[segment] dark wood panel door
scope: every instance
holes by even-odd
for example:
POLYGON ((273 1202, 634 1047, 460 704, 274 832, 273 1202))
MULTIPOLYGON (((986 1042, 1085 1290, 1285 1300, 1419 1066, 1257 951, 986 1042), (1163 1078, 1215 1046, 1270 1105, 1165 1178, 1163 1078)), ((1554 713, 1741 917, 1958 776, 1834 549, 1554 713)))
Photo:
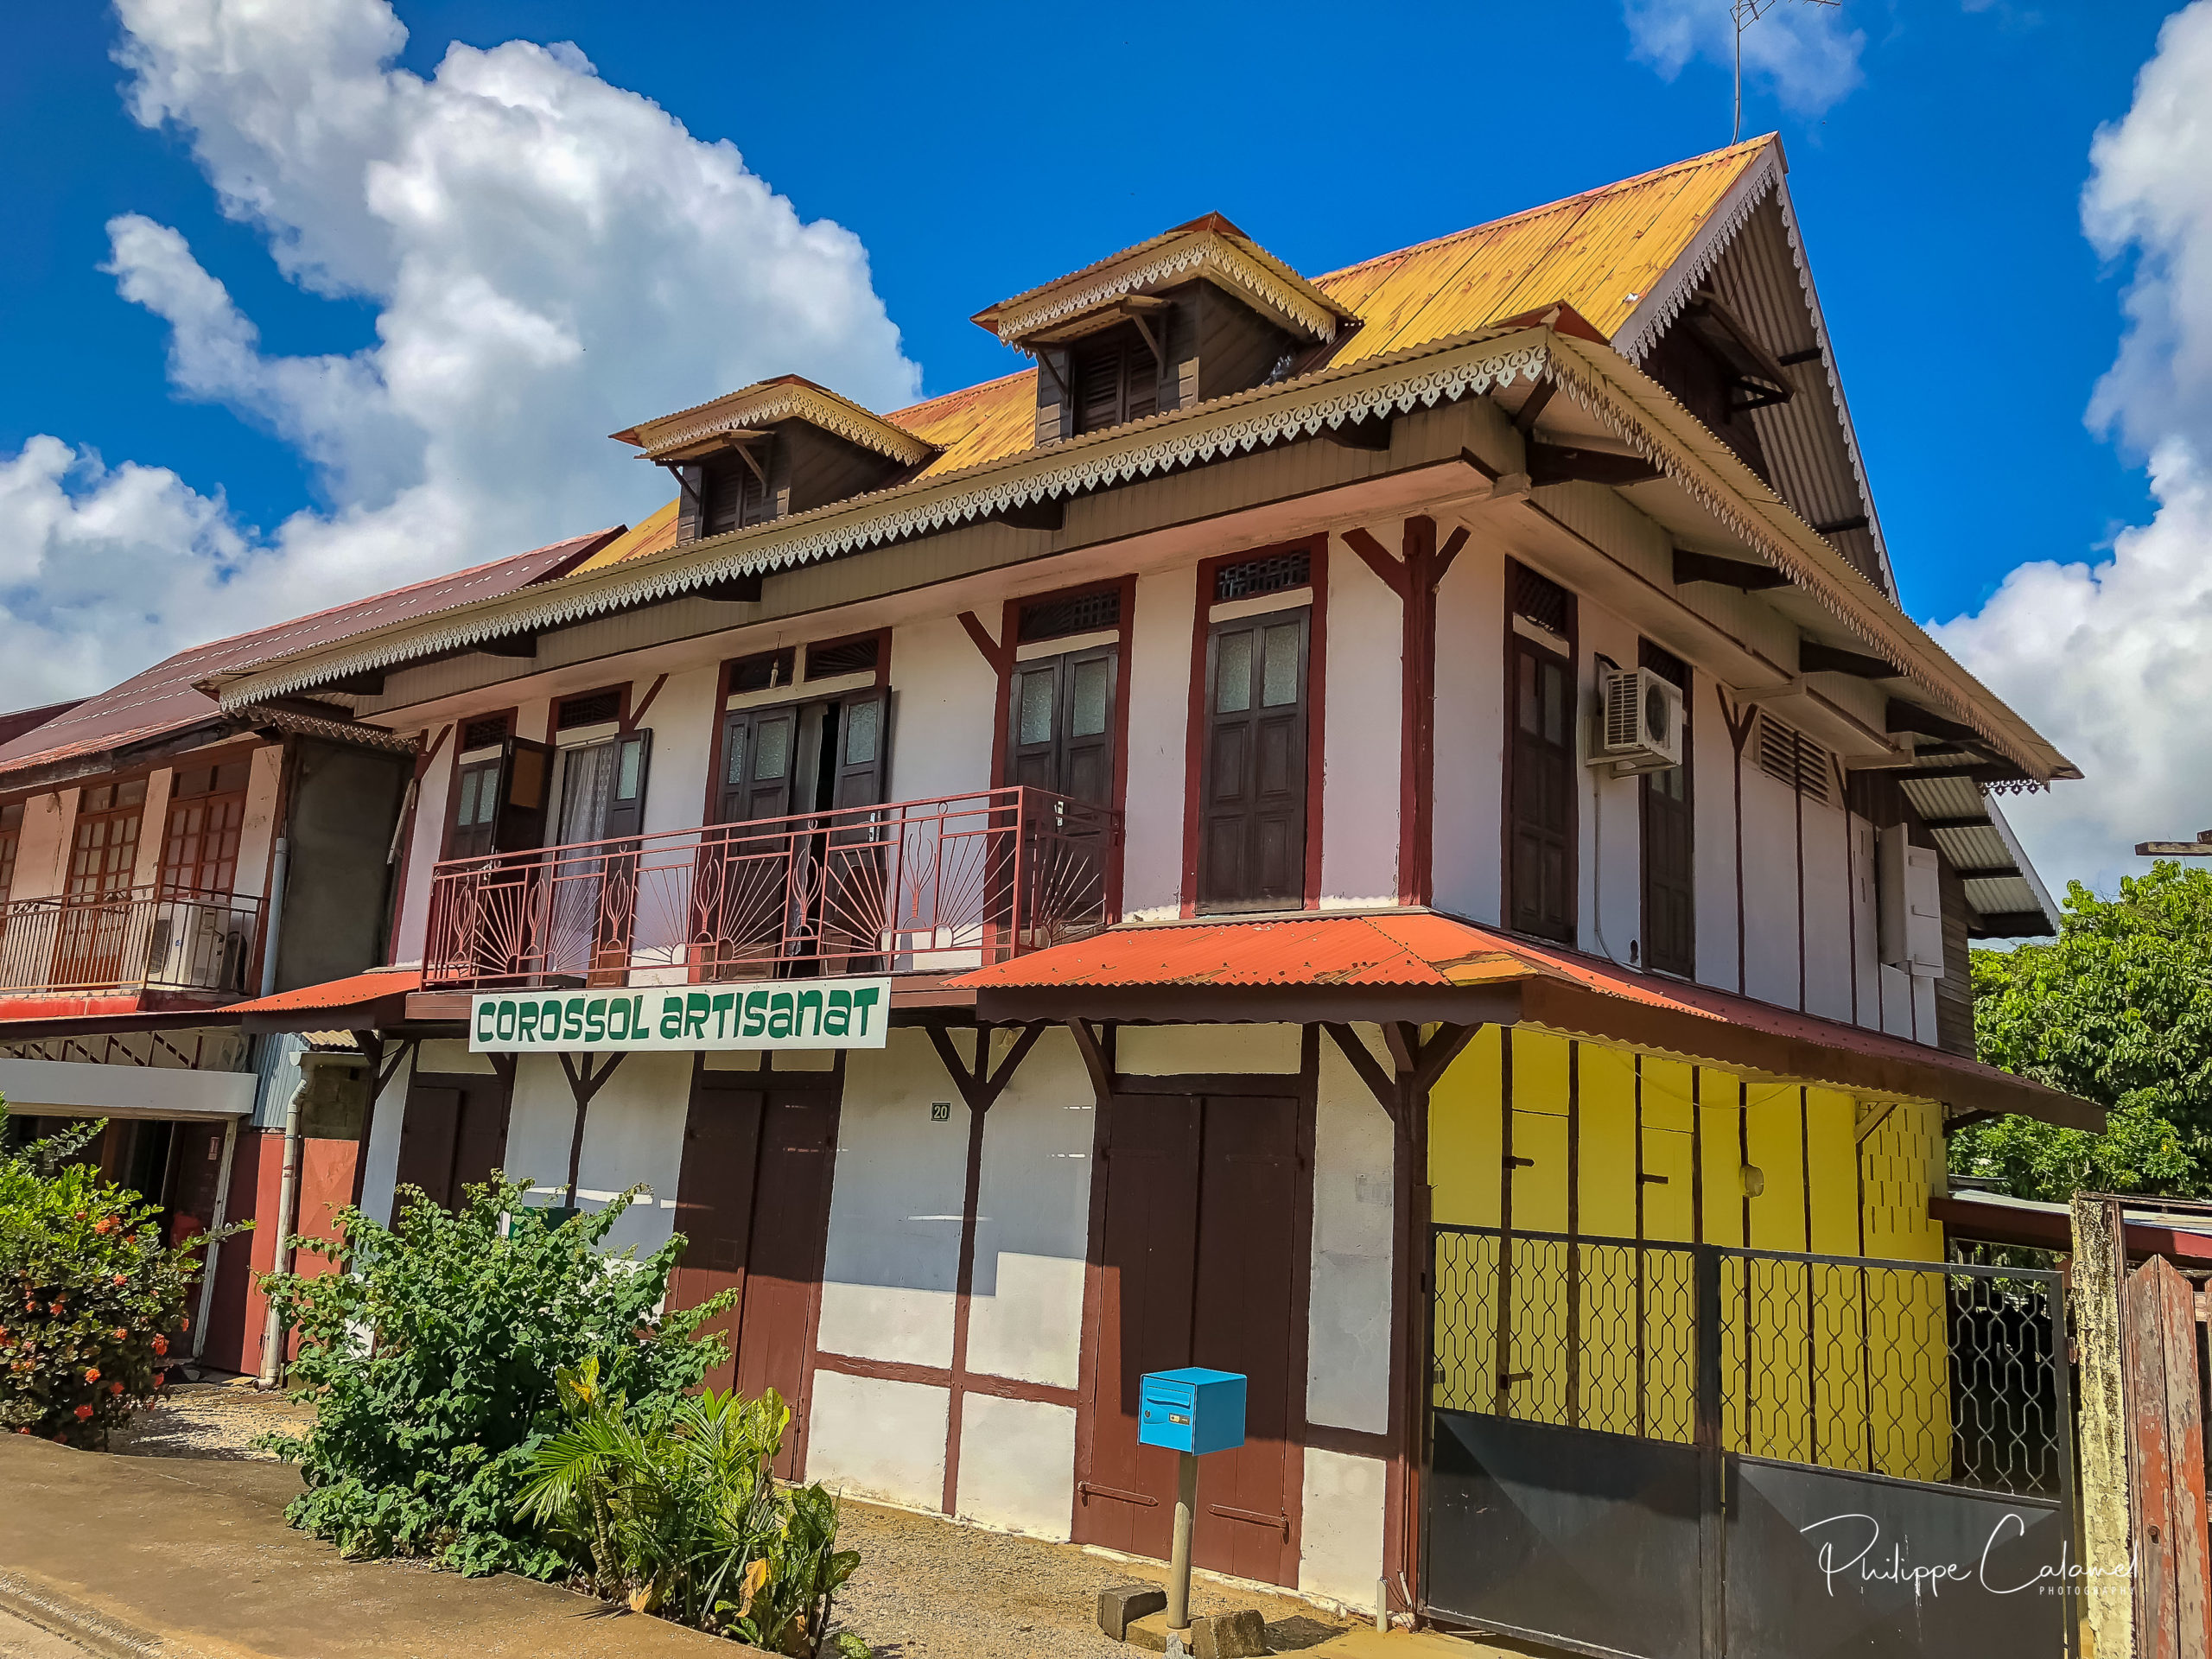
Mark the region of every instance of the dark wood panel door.
POLYGON ((1205 1102, 1192 1363, 1243 1374, 1248 1377, 1246 1438, 1243 1447, 1201 1459, 1194 1560, 1206 1568, 1262 1581, 1294 1582, 1297 1564, 1287 1550, 1294 1471, 1290 1456, 1294 1392, 1304 1384, 1302 1364, 1293 1376, 1299 1310, 1294 1268, 1300 1192, 1298 1103, 1293 1099, 1213 1097, 1205 1102))
POLYGON ((1100 1173, 1106 1185, 1095 1249, 1100 1268, 1092 1344, 1093 1366, 1081 1408, 1087 1432, 1076 1509, 1076 1541, 1160 1558, 1171 1548, 1177 1458, 1137 1443, 1141 1380, 1146 1373, 1198 1364, 1248 1376, 1247 1445, 1202 1459, 1194 1556, 1200 1566, 1261 1580, 1293 1583, 1297 1565, 1287 1546, 1296 1474, 1291 1444, 1304 1368, 1298 1363, 1297 1225, 1301 1201, 1299 1103, 1291 1098, 1125 1096, 1110 1103, 1100 1173))
MULTIPOLYGON (((504 1082, 495 1077, 486 1077, 462 1089, 447 1203, 455 1208, 463 1201, 467 1185, 488 1183, 504 1163, 509 1125, 510 1094, 504 1082)), ((574 1205, 573 1195, 564 1202, 574 1205)))
POLYGON ((810 1091, 768 1094, 763 1115, 744 1303, 740 1324, 734 1386, 750 1398, 772 1387, 791 1405, 792 1426, 776 1468, 781 1478, 797 1479, 804 1466, 804 1446, 810 1406, 808 1386, 828 1223, 838 1112, 836 1098, 810 1091))
POLYGON ((1286 908, 1303 904, 1306 863, 1308 613, 1303 609, 1214 625, 1210 641, 1198 903, 1209 908, 1286 908))
POLYGON ((738 1304, 702 1328, 721 1336, 728 1352, 705 1378, 707 1385, 721 1391, 733 1387, 754 1205, 764 1096, 760 1090, 713 1087, 703 1074, 692 1093, 685 1129, 675 1224, 687 1244, 670 1281, 670 1304, 676 1308, 691 1308, 727 1289, 738 1291, 738 1304))
POLYGON ((1138 1444, 1142 1376, 1189 1364, 1197 1229, 1202 1103, 1194 1097, 1147 1096, 1111 1103, 1097 1178, 1106 1183, 1100 1236, 1093 1242, 1101 1266, 1091 1376, 1088 1379, 1086 1455, 1077 1494, 1074 1540, 1146 1556, 1164 1557, 1171 1547, 1176 1475, 1175 1454, 1138 1444))
POLYGON ((1119 651, 1108 646, 1034 659, 1020 664, 1013 677, 1008 713, 1007 783, 1041 789, 1102 805, 1111 804, 1115 775, 1113 719, 1119 651))
POLYGON ((1513 673, 1509 787, 1509 924, 1514 930, 1573 944, 1575 937, 1575 699, 1570 664, 1563 658, 1517 634, 1511 637, 1513 673))
POLYGON ((419 1187, 435 1205, 449 1207, 454 1157, 463 1091, 456 1087, 434 1086, 411 1083, 404 1112, 395 1180, 397 1185, 419 1187))

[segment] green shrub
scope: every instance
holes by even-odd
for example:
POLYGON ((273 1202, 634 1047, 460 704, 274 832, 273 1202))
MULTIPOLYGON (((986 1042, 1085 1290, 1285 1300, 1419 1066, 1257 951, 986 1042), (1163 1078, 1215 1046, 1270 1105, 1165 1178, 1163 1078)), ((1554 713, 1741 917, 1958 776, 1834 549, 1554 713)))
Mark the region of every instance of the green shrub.
POLYGON ((634 1194, 556 1224, 524 1201, 527 1185, 503 1182, 469 1187, 463 1209, 450 1214, 414 1188, 401 1188, 404 1208, 391 1229, 350 1208, 340 1211, 335 1240, 296 1239, 296 1248, 324 1255, 336 1270, 315 1278, 270 1274, 263 1283, 302 1342, 291 1374, 296 1399, 316 1406, 316 1422, 303 1436, 271 1436, 266 1444, 302 1467, 308 1490, 287 1510, 287 1519, 355 1556, 422 1555, 467 1574, 507 1570, 547 1579, 566 1571, 568 1558, 522 1516, 518 1500, 541 1439, 563 1426, 555 1379, 595 1360, 611 1387, 643 1403, 671 1401, 698 1384, 720 1352, 720 1340, 694 1341, 697 1326, 728 1305, 721 1300, 666 1316, 656 1313, 684 1241, 679 1234, 645 1260, 602 1254, 598 1247, 634 1194))
MULTIPOLYGON (((105 1125, 94 1123, 0 1156, 0 1430, 45 1437, 79 1447, 105 1449, 112 1431, 166 1393, 169 1369, 188 1353, 187 1305, 200 1274, 195 1252, 206 1237, 174 1249, 161 1242, 157 1210, 137 1195, 101 1179, 97 1168, 74 1160, 105 1125)), ((7 1111, 0 1102, 0 1135, 4 1135, 7 1111)))
MULTIPOLYGON (((575 1556, 588 1586, 603 1597, 775 1652, 807 1659, 822 1649, 835 1593, 858 1565, 858 1554, 836 1550, 839 1507, 822 1486, 779 1490, 771 1472, 791 1414, 772 1389, 755 1402, 715 1391, 634 1407, 600 1382, 595 1363, 561 1378, 569 1427, 543 1442, 532 1458, 536 1478, 523 1493, 523 1510, 575 1556)), ((837 1650, 866 1654, 868 1644, 841 1636, 837 1650)))

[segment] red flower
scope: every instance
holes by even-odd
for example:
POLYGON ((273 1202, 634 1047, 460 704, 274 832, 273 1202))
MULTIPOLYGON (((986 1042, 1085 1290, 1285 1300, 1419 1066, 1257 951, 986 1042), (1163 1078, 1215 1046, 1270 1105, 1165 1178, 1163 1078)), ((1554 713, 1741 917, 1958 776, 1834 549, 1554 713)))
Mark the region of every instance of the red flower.
POLYGON ((179 1322, 179 1327, 181 1332, 189 1330, 190 1320, 189 1317, 181 1317, 179 1322))
POLYGON ((100 1376, 100 1372, 97 1367, 87 1368, 84 1375, 85 1382, 88 1384, 97 1383, 100 1376))
POLYGON ((124 1392, 124 1383, 118 1380, 110 1383, 110 1391, 111 1395, 119 1395, 124 1392))
POLYGON ((168 1345, 166 1338, 157 1334, 153 1338, 151 1344, 152 1351, 157 1356, 167 1355, 168 1345))
POLYGON ((156 1389, 165 1386, 166 1376, 165 1371, 157 1371, 152 1375, 152 1386, 156 1389))
POLYGON ((118 1341, 127 1340, 129 1333, 125 1327, 116 1327, 111 1333, 118 1341))
POLYGON ((94 1414, 93 1408, 86 1403, 75 1408, 74 1415, 80 1421, 89 1420, 94 1414))
POLYGON ((127 1284, 127 1275, 118 1273, 112 1276, 112 1284, 118 1287, 127 1284))
POLYGON ((57 1299, 49 1305, 49 1313, 55 1315, 60 1315, 65 1311, 65 1301, 57 1299))
POLYGON ((118 1224, 116 1216, 104 1216, 95 1223, 93 1230, 96 1234, 105 1235, 114 1230, 118 1224))

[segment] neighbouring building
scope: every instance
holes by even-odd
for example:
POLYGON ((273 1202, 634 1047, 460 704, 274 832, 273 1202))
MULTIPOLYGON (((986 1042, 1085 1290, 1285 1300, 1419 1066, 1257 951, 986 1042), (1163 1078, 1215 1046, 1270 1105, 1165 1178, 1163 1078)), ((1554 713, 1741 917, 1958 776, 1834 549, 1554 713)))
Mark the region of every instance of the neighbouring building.
POLYGON ((107 1122, 92 1149, 104 1173, 158 1204, 169 1238, 179 1242, 226 1222, 258 1221, 253 1233, 216 1251, 195 1324, 191 1358, 215 1370, 258 1370, 265 1306, 251 1280, 273 1263, 285 1113, 303 1077, 298 1057, 310 1048, 345 1053, 351 1065, 333 1066, 307 1099, 298 1213, 304 1231, 327 1233, 330 1210, 358 1197, 362 1171, 356 1155, 377 1055, 342 1028, 262 1038, 242 1028, 241 1001, 367 968, 386 956, 398 815, 416 780, 416 742, 331 703, 290 697, 219 710, 194 683, 242 653, 288 650, 556 577, 618 532, 610 530, 181 653, 91 699, 0 718, 0 1084, 18 1143, 79 1120, 107 1122))
POLYGON ((788 376, 617 433, 675 481, 675 501, 560 573, 497 594, 200 658, 224 719, 305 698, 413 752, 388 968, 246 1005, 248 1028, 372 1032, 390 1057, 359 1179, 372 1211, 406 1184, 445 1204, 499 1167, 567 1206, 649 1185, 615 1242, 689 1241, 676 1295, 741 1287, 727 1381, 783 1390, 798 1412, 785 1471, 972 1521, 1158 1557, 1168 1545, 1173 1463, 1136 1440, 1137 1377, 1194 1362, 1250 1377, 1249 1440, 1203 1471, 1198 1560, 1233 1575, 1610 1651, 1677 1651, 1653 1635, 1758 1592, 1745 1572, 1716 1590, 1720 1492, 1847 1477, 1879 1491, 2063 1507, 2044 1440, 1999 1469, 1959 1344, 2003 1338, 2035 1401, 2064 1401, 2042 1328, 1981 1303, 1936 1218, 1947 1126, 1999 1111, 2094 1125, 2086 1105, 1974 1062, 1967 941, 2050 931, 2050 907, 1997 803, 2076 772, 1904 614, 1773 140, 1764 138, 1309 280, 1218 215, 1179 226, 977 314, 1033 367, 887 415, 788 376), (1636 1535, 1635 1573, 1575 1552, 1636 1535))

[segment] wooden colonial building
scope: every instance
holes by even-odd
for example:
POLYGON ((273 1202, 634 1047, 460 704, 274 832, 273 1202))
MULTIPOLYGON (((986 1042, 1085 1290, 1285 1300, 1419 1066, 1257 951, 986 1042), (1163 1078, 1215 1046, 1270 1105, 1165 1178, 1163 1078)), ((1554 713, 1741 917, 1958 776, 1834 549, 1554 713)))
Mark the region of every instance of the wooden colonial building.
MULTIPOLYGON (((1945 1125, 1995 1111, 2094 1122, 2086 1107, 1973 1061, 1966 941, 2049 931, 2049 908, 1995 798, 2076 773, 1904 613, 1773 141, 1765 138, 1312 279, 1211 215, 982 310, 976 321, 1033 361, 1019 373, 884 415, 791 377, 617 433, 674 480, 677 500, 550 580, 229 659, 200 682, 226 711, 307 698, 419 746, 390 972, 299 992, 246 1017, 378 1029, 406 1054, 375 1106, 363 1190, 379 1210, 404 1181, 445 1200, 496 1166, 584 1205, 649 1183, 617 1242, 689 1238, 680 1296, 741 1284, 734 1376, 798 1402, 791 1471, 977 1522, 1160 1555, 1173 1512, 1173 1463, 1135 1444, 1135 1377, 1194 1361, 1250 1376, 1250 1440, 1201 1482, 1200 1564, 1363 1605, 1431 1605, 1446 1354, 1484 1351, 1480 1408, 1510 1417, 1589 1341, 1581 1238, 1938 1262, 1945 1125), (1569 1251, 1506 1295, 1556 1292, 1545 1319, 1439 1306, 1433 1239, 1456 1226, 1509 1257, 1526 1234, 1569 1251), (760 1004, 821 1023, 835 983, 891 977, 885 1046, 717 1049, 706 1030, 760 1004), (672 997, 677 1044, 620 1055, 492 1052, 470 999, 493 991, 573 1040, 672 997)), ((1571 1381, 1548 1421, 1645 1425, 1645 1410, 1571 1381)), ((1832 1460, 1845 1403, 1823 1382, 1797 1397, 1832 1460)), ((1931 1478, 1940 1452, 1882 1452, 1882 1472, 1931 1478)), ((1857 1303, 1862 1361, 1886 1291, 1857 1303)), ((1934 1371, 1904 1391, 1935 1411, 1934 1371)))

